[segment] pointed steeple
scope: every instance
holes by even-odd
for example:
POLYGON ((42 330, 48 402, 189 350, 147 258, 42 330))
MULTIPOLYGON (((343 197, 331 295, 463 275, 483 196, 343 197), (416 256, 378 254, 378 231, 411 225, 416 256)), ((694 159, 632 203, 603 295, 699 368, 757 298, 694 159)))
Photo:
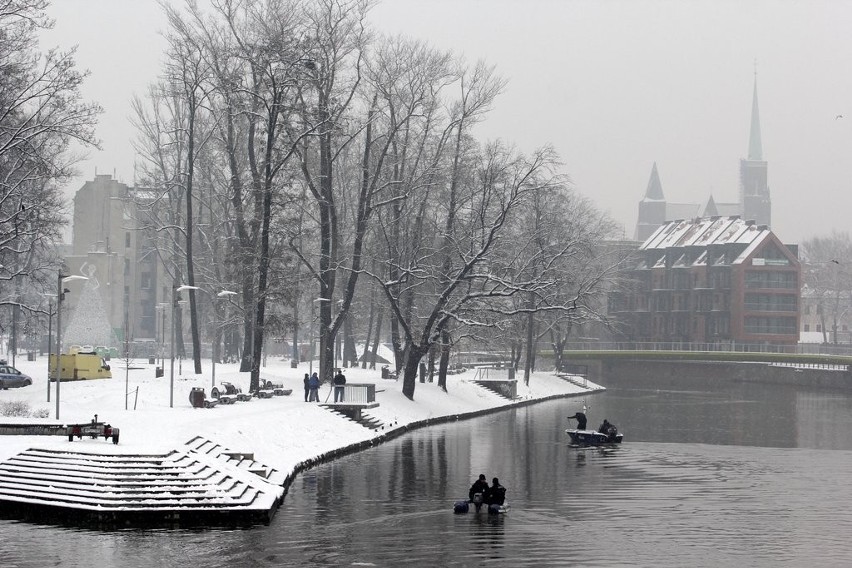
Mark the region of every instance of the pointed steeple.
POLYGON ((757 91, 757 74, 755 70, 752 111, 749 143, 747 160, 752 161, 763 161, 760 126, 757 91))
POLYGON ((645 195, 645 200, 651 200, 664 201, 665 199, 662 188, 657 168, 656 162, 654 162, 645 195))
POLYGON ((719 212, 712 194, 711 194, 704 208, 703 215, 704 217, 708 217, 719 216, 719 212))

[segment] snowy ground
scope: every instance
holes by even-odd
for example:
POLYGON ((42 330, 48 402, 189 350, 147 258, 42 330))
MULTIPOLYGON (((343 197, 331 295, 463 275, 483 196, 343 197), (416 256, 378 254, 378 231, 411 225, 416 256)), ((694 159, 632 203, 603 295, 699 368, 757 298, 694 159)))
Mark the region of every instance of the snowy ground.
MULTIPOLYGON (((448 376, 448 392, 444 392, 434 383, 417 383, 413 402, 401 394, 401 381, 380 379, 380 370, 343 369, 349 383, 375 383, 378 406, 365 412, 388 425, 383 431, 371 431, 312 403, 304 403, 303 376, 308 370, 307 362, 292 370, 288 360, 270 361, 261 370, 261 378, 294 390, 291 395, 218 406, 211 409, 195 409, 189 403, 189 393, 192 387, 203 387, 209 396, 211 385, 210 361, 203 361, 203 375, 191 375, 192 361, 184 361, 182 377, 175 363, 174 408, 169 407, 169 364, 166 360, 164 377, 155 379, 155 368, 145 360, 132 363, 128 374, 123 361, 111 360, 113 379, 66 382, 61 383, 60 423, 88 423, 97 412, 99 420, 120 428, 120 444, 116 446, 103 440, 74 440, 74 449, 107 453, 141 453, 179 448, 196 435, 202 435, 236 451, 254 452, 256 459, 288 475, 301 463, 332 451, 386 434, 387 430, 427 419, 462 414, 511 405, 509 401, 473 383, 476 371, 448 376), (125 388, 130 391, 127 411, 125 405, 125 388)), ((50 402, 47 402, 47 357, 42 355, 34 363, 18 357, 16 367, 33 378, 34 384, 23 388, 0 391, 0 401, 25 401, 35 410, 48 409, 51 419, 34 420, 40 423, 55 422, 55 383, 51 385, 50 402)), ((524 400, 545 398, 556 395, 582 395, 586 389, 544 372, 531 376, 529 387, 518 381, 518 396, 524 400)), ((68 447, 67 438, 59 436, 0 436, 0 461, 30 447, 68 447)), ((218 364, 216 368, 216 384, 227 380, 247 392, 249 377, 234 364, 218 364)), ((320 401, 334 401, 325 384, 320 391, 320 401)), ((0 423, 19 422, 0 415, 0 423)), ((599 387, 588 382, 588 391, 599 387)))

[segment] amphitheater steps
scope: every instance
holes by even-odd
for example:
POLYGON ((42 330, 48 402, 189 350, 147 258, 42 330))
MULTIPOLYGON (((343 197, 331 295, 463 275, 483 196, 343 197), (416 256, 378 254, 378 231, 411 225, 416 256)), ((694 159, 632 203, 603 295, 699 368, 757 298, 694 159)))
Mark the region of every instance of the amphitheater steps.
POLYGON ((196 436, 187 442, 186 446, 192 453, 209 456, 246 472, 256 475, 274 485, 283 485, 285 478, 283 473, 254 459, 254 454, 250 452, 240 452, 231 450, 218 443, 201 436, 196 436))
POLYGON ((162 454, 131 455, 127 454, 108 455, 49 449, 28 449, 0 463, 0 513, 17 518, 52 521, 68 519, 75 524, 117 525, 126 526, 143 524, 174 525, 246 524, 269 521, 283 496, 283 488, 271 484, 250 472, 247 467, 235 467, 224 462, 191 452, 176 450, 162 454))

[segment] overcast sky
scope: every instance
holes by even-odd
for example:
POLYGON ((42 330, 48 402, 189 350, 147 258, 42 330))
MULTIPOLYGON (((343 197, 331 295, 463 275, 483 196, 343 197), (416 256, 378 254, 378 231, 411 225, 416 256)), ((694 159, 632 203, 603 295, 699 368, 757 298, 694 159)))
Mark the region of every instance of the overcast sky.
MULTIPOLYGON (((738 200, 739 160, 746 155, 756 60, 763 150, 772 197, 773 229, 784 242, 792 243, 833 230, 849 231, 852 202, 852 2, 843 1, 531 0, 386 0, 373 9, 372 20, 379 31, 425 39, 437 47, 464 54, 468 60, 486 59, 510 83, 480 133, 483 138, 504 138, 525 151, 550 143, 558 150, 577 191, 588 196, 623 225, 626 237, 633 237, 638 207, 655 161, 658 166, 664 192, 670 202, 704 202, 711 193, 718 202, 738 200)), ((133 183, 132 128, 128 121, 132 94, 141 94, 160 71, 164 19, 155 0, 55 0, 50 10, 57 27, 45 36, 43 47, 79 45, 78 66, 91 71, 84 93, 105 107, 98 132, 105 148, 81 165, 82 177, 69 188, 69 196, 95 173, 114 173, 126 183, 133 183)))

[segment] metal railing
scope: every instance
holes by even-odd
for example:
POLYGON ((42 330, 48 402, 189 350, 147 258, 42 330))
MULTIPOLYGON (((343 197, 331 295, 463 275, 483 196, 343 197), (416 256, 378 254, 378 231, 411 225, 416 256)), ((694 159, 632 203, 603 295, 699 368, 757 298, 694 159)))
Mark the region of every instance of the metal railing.
POLYGON ((366 404, 375 402, 375 384, 346 384, 344 387, 344 402, 347 404, 366 404))
POLYGON ((683 341, 661 342, 635 342, 631 341, 613 342, 571 342, 566 345, 565 351, 680 351, 705 352, 779 353, 821 355, 852 355, 852 344, 821 344, 801 343, 793 345, 784 345, 760 343, 747 343, 731 341, 717 342, 689 342, 683 341))

